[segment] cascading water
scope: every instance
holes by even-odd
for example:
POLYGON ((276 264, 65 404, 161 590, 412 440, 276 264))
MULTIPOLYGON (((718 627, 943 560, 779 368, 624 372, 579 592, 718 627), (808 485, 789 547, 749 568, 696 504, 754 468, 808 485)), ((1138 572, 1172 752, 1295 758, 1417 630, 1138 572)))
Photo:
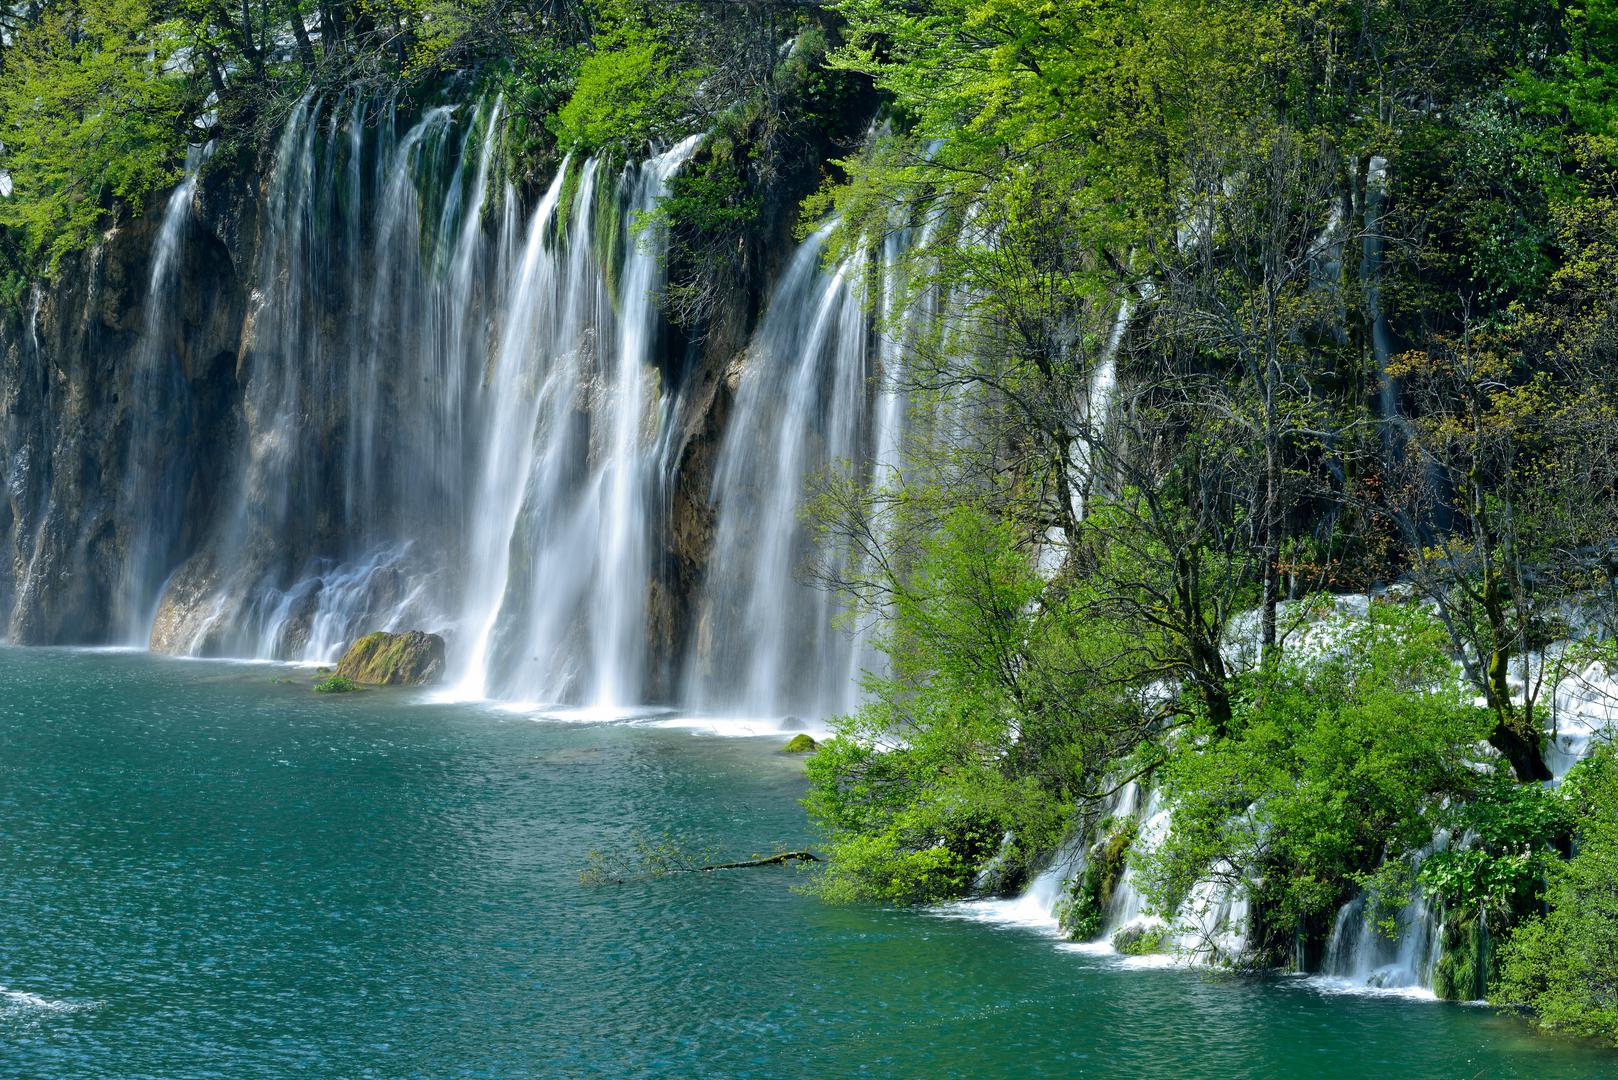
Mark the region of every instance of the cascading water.
POLYGON ((184 179, 169 196, 150 256, 150 278, 143 304, 140 335, 131 358, 130 429, 116 519, 127 534, 114 604, 113 635, 121 644, 146 645, 162 586, 173 564, 173 550, 183 525, 185 482, 189 464, 185 401, 187 391, 175 344, 178 266, 184 231, 190 221, 200 168, 211 150, 211 145, 188 150, 184 179))
POLYGON ((462 513, 460 451, 465 421, 461 387, 477 359, 473 275, 488 276, 482 229, 456 229, 479 218, 494 148, 492 117, 478 109, 463 123, 449 106, 429 110, 397 140, 391 135, 392 108, 356 96, 327 107, 312 96, 300 101, 284 127, 263 203, 259 255, 241 349, 245 436, 233 483, 235 497, 219 516, 207 546, 178 577, 174 610, 153 630, 154 645, 181 652, 324 659, 359 632, 433 614, 450 586, 430 569, 430 556, 450 549, 462 513), (376 111, 385 118, 370 137, 366 123, 376 111), (434 182, 452 168, 451 183, 441 192, 434 182), (470 194, 461 175, 473 173, 470 194))
POLYGON ((604 205, 599 161, 584 163, 564 231, 558 225, 561 175, 541 202, 531 221, 490 382, 490 408, 473 520, 474 567, 460 621, 470 644, 459 667, 458 690, 462 695, 582 702, 616 709, 641 702, 645 664, 645 604, 661 430, 668 424, 669 399, 660 392, 654 369, 661 262, 652 237, 630 237, 635 217, 653 209, 675 171, 692 155, 699 141, 693 137, 622 176, 628 215, 604 205), (604 239, 624 242, 624 263, 615 291, 600 257, 604 239), (605 239, 594 231, 601 220, 626 232, 605 239))
POLYGON ((799 580, 814 540, 799 516, 811 477, 818 471, 868 459, 868 324, 863 295, 863 268, 852 258, 825 272, 820 266, 833 226, 826 225, 801 245, 788 265, 753 342, 714 478, 713 495, 719 522, 687 677, 688 691, 702 707, 759 715, 788 711, 824 716, 846 710, 854 701, 848 658, 852 642, 833 627, 832 596, 799 580))
POLYGON ((1367 916, 1365 899, 1361 896, 1343 906, 1336 915, 1327 946, 1323 973, 1329 978, 1349 986, 1388 990, 1421 991, 1430 988, 1439 944, 1437 912, 1429 906, 1418 885, 1411 898, 1394 916, 1394 935, 1388 935, 1367 916))
POLYGON ((453 694, 627 710, 653 700, 763 716, 830 716, 856 704, 858 672, 878 659, 866 638, 841 631, 832 594, 799 581, 805 560, 852 570, 849 553, 819 549, 799 514, 817 473, 848 468, 861 484, 901 471, 912 412, 901 379, 907 341, 876 330, 894 321, 900 259, 926 243, 932 225, 888 237, 868 282, 866 253, 823 268, 828 229, 803 244, 772 291, 719 446, 711 489, 717 525, 699 597, 700 628, 665 624, 686 611, 667 597, 673 502, 691 431, 685 371, 693 346, 662 320, 663 238, 651 213, 699 144, 697 137, 622 169, 597 159, 566 161, 533 207, 504 175, 502 101, 447 103, 415 112, 397 99, 350 90, 337 97, 304 96, 283 123, 257 203, 241 216, 253 257, 234 271, 232 308, 177 314, 190 233, 227 261, 215 231, 218 193, 197 194, 196 161, 168 202, 152 251, 139 341, 131 356, 134 424, 115 516, 120 523, 116 636, 166 652, 329 662, 363 632, 413 627, 445 634, 453 694), (185 411, 207 411, 221 457, 189 484, 185 411), (210 317, 207 371, 182 365, 188 339, 210 317), (879 321, 865 305, 872 280, 884 291, 879 321))
POLYGON ((468 694, 627 705, 643 696, 650 543, 668 401, 656 372, 662 261, 655 228, 635 243, 635 218, 654 209, 671 177, 699 145, 695 137, 611 179, 595 159, 576 166, 574 196, 561 207, 567 165, 531 216, 517 264, 515 191, 493 196, 501 106, 430 108, 395 138, 395 105, 355 97, 328 108, 312 96, 300 102, 285 125, 266 190, 256 286, 243 336, 246 435, 235 491, 206 548, 177 576, 171 615, 152 636, 172 651, 329 660, 359 633, 411 624, 449 632, 460 690, 468 694))

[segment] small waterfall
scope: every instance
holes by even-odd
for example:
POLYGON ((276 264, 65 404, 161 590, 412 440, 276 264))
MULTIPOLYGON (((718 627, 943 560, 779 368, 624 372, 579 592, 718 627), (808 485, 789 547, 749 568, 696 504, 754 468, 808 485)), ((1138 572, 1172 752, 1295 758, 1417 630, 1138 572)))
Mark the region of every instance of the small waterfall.
POLYGON ((849 676, 851 641, 833 626, 833 596, 801 583, 800 573, 814 542, 800 515, 809 480, 817 471, 867 459, 869 323, 864 303, 863 266, 854 257, 825 272, 820 265, 833 225, 828 223, 798 248, 777 287, 750 350, 712 484, 718 524, 687 680, 688 692, 701 707, 759 715, 791 711, 819 717, 847 710, 855 699, 849 676))
POLYGON ((118 493, 117 521, 126 534, 117 590, 113 598, 112 633, 117 642, 140 647, 146 645, 164 581, 173 568, 174 550, 184 523, 185 480, 189 473, 186 401, 188 394, 177 348, 179 260, 184 231, 189 223, 200 169, 213 146, 189 148, 183 179, 169 196, 153 246, 139 338, 131 358, 130 423, 123 478, 118 493))
POLYGON ((1392 990, 1429 990, 1431 985, 1439 947, 1439 911, 1428 903, 1420 886, 1415 887, 1409 900, 1395 915, 1395 935, 1390 938, 1367 917, 1365 897, 1357 897, 1338 910, 1328 942, 1323 972, 1330 979, 1352 986, 1392 990))

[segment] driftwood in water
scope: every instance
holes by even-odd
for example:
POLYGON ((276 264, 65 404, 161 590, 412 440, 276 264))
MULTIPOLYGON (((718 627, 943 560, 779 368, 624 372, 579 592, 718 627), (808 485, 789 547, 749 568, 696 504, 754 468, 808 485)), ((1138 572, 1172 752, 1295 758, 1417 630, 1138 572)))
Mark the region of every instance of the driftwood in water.
POLYGON ((618 855, 597 851, 590 852, 588 864, 579 875, 584 884, 620 884, 632 877, 658 877, 679 873, 698 873, 796 863, 818 863, 821 858, 808 850, 792 850, 746 860, 727 862, 705 862, 714 856, 710 853, 697 854, 674 838, 657 838, 642 834, 637 837, 630 852, 618 855))
POLYGON ((708 865, 697 867, 668 868, 667 872, 704 872, 780 864, 796 861, 811 862, 820 862, 819 857, 805 849, 780 853, 767 857, 743 861, 708 865))

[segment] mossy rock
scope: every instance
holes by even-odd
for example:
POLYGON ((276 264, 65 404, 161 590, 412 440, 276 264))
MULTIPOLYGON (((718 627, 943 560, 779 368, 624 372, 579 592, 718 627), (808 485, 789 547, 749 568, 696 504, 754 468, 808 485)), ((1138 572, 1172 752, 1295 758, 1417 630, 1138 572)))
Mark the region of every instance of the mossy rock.
POLYGON ((1112 945, 1121 954, 1131 956, 1141 956, 1165 953, 1169 950, 1169 933, 1166 927, 1151 927, 1135 926, 1121 929, 1113 935, 1112 945))
POLYGON ((1440 951, 1432 979, 1435 997, 1447 1000, 1479 1000, 1485 997, 1488 985, 1493 975, 1494 952, 1487 929, 1472 912, 1453 915, 1445 919, 1440 929, 1440 951))
POLYGON ((435 683, 442 677, 445 667, 445 646, 442 637, 418 631, 399 633, 375 632, 362 637, 351 645, 338 665, 336 675, 359 684, 372 685, 421 686, 435 683))
POLYGON ((814 739, 807 734, 800 733, 792 738, 783 748, 783 752, 790 753, 806 753, 815 751, 818 745, 814 739))
POLYGON ((1138 823, 1132 818, 1102 823, 1103 838, 1089 849, 1083 873, 1077 875, 1071 883, 1057 913, 1058 921, 1065 934, 1073 940, 1091 941, 1102 933, 1106 911, 1125 871, 1127 854, 1136 836, 1138 823))

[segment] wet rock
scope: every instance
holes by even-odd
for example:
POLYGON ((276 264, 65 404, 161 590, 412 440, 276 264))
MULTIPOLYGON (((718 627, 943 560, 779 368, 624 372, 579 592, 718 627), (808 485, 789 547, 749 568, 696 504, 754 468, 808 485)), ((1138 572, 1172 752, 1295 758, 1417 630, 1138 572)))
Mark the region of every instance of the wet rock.
POLYGON ((1140 956, 1164 953, 1169 950, 1168 930, 1164 927, 1135 925, 1120 929, 1113 935, 1112 942, 1114 948, 1121 954, 1131 956, 1140 956))
POLYGON ((442 678, 445 666, 445 642, 440 636, 420 631, 392 633, 378 631, 364 636, 351 645, 338 664, 336 675, 359 684, 415 686, 428 685, 442 678))
POLYGON ((815 751, 819 746, 814 739, 807 734, 800 733, 792 738, 783 748, 783 752, 790 753, 806 753, 815 751))

